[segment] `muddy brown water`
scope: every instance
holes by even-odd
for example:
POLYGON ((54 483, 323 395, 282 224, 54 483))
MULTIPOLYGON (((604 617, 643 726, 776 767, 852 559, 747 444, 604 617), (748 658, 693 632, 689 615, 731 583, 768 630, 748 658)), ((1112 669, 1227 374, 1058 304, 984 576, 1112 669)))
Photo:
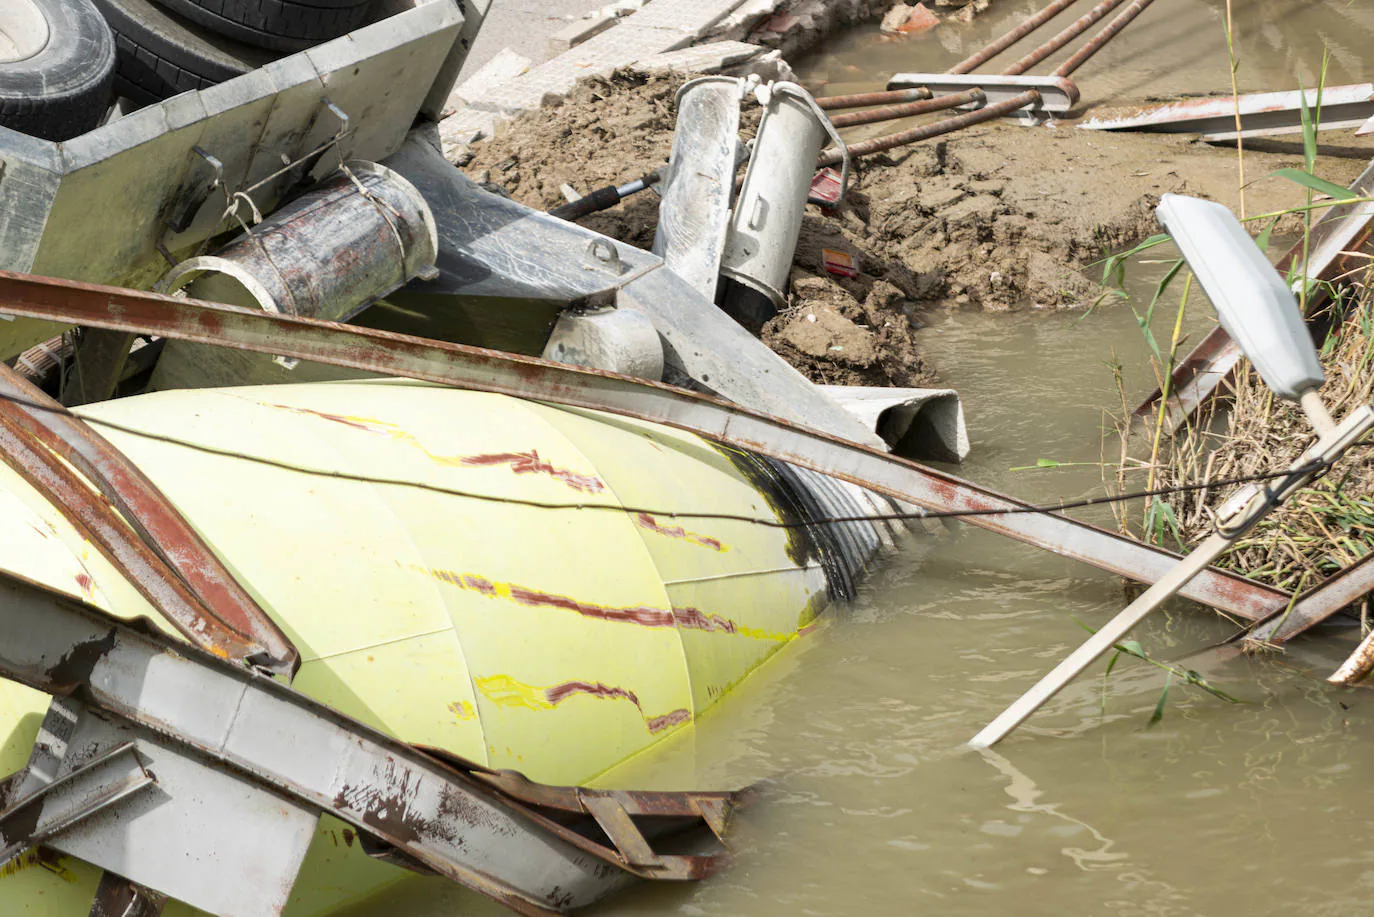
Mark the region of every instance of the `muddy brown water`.
MULTIPOLYGON (((595 911, 600 914, 758 915, 942 914, 1364 915, 1374 894, 1374 852, 1362 851, 1374 825, 1374 699, 1367 690, 1336 689, 1321 682, 1354 643, 1348 627, 1296 642, 1285 659, 1215 664, 1205 654, 1185 662, 1245 702, 1235 707, 1178 684, 1170 690, 1160 723, 1146 727, 1165 686, 1165 673, 1132 659, 1119 664, 1104 687, 1101 663, 991 754, 966 750, 966 740, 1082 640, 1124 604, 1119 579, 970 527, 960 525, 941 538, 913 537, 878 569, 855 604, 833 610, 826 625, 767 664, 691 728, 604 778, 604 784, 650 788, 727 787, 762 780, 767 793, 736 825, 737 865, 725 875, 695 886, 639 886, 595 911)), ((1105 411, 1121 406, 1109 361, 1120 361, 1130 399, 1152 388, 1145 345, 1130 309, 1118 301, 1089 314, 1002 315, 967 312, 932 316, 920 335, 923 354, 965 400, 974 452, 955 473, 1035 501, 1070 499, 1095 491, 1105 411), (1043 471, 1012 471, 1042 458, 1084 465, 1043 471)), ((1374 9, 1344 0, 1236 0, 1242 90, 1269 89, 1313 79, 1323 41, 1333 49, 1330 83, 1368 79, 1374 9)), ((1082 72, 1083 90, 1116 100, 1227 87, 1219 0, 1160 0, 1133 26, 1135 42, 1108 48, 1082 72)), ((899 46, 867 28, 836 40, 803 70, 807 82, 834 93, 875 89, 893 69, 943 69, 1041 3, 1001 3, 959 34, 946 26, 899 46)), ((1232 631, 1216 614, 1178 602, 1135 634, 1151 652, 1165 659, 1205 647, 1232 631)), ((414 880, 352 916, 502 913, 438 881, 414 880)), ((1133 265, 1129 287, 1143 309, 1160 266, 1133 265)), ((1210 309, 1196 296, 1185 324, 1194 341, 1212 324, 1210 309)), ((1172 298, 1159 308, 1154 332, 1166 341, 1175 315, 1172 298)))
MULTIPOLYGON (((764 666, 693 727, 609 775, 604 784, 647 788, 730 787, 763 780, 766 798, 736 824, 737 866, 700 886, 638 887, 594 911, 600 914, 758 915, 947 914, 1353 915, 1367 913, 1374 888, 1374 853, 1360 851, 1374 821, 1368 786, 1374 774, 1374 700, 1367 691, 1331 688, 1321 682, 1354 643, 1347 629, 1298 643, 1287 660, 1209 664, 1204 656, 1186 663, 1246 702, 1232 707, 1194 689, 1172 688, 1159 724, 1146 728, 1165 683, 1165 674, 1133 659, 1118 664, 1104 694, 1100 664, 990 755, 962 747, 975 732, 1087 636, 1077 622, 1101 625, 1124 604, 1120 580, 963 525, 938 538, 913 537, 879 568, 856 603, 832 610, 826 625, 764 666)), ((1070 499, 1094 491, 1098 467, 1011 471, 1039 460, 1098 462, 1104 410, 1121 402, 1107 360, 1120 360, 1130 396, 1150 387, 1145 346, 1130 309, 1117 302, 1089 314, 1001 315, 965 312, 936 317, 921 333, 923 350, 965 399, 974 451, 957 473, 1033 500, 1070 499)), ((1150 652, 1164 659, 1202 648, 1231 632, 1207 610, 1179 602, 1136 632, 1150 652)), ((415 880, 351 916, 502 913, 437 880, 415 880)), ((1128 274, 1137 305, 1144 307, 1159 265, 1135 265, 1128 274)), ((1211 326, 1211 310, 1197 297, 1184 325, 1195 338, 1211 326)), ((1155 315, 1155 333, 1166 340, 1175 315, 1172 301, 1155 315)))
MULTIPOLYGON (((1156 0, 1131 25, 1072 76, 1081 91, 1082 107, 1108 106, 1183 95, 1231 94, 1225 31, 1225 0, 1156 0)), ((1317 86, 1325 47, 1330 52, 1326 82, 1335 85, 1367 81, 1374 75, 1374 58, 1367 52, 1374 42, 1374 5, 1358 0, 1232 0, 1238 87, 1242 93, 1317 86)), ((900 39, 881 34, 875 25, 860 27, 826 41, 823 49, 798 63, 798 73, 817 94, 833 95, 877 90, 895 72, 942 72, 997 37, 1046 4, 1040 0, 994 0, 991 8, 968 24, 946 22, 924 33, 900 39)), ((1083 0, 1032 35, 977 71, 996 74, 1090 7, 1083 0)), ((1085 41, 1081 37, 1030 71, 1048 74, 1085 41)))

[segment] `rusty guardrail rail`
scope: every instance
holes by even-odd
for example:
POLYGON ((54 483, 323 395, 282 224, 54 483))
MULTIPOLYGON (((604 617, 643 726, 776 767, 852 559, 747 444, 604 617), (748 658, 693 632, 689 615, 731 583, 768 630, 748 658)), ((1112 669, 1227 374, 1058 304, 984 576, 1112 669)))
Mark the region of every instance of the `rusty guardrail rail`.
POLYGON ((1277 136, 1303 132, 1304 110, 1320 111, 1319 130, 1359 128, 1358 135, 1374 113, 1374 84, 1367 82, 1319 89, 1255 93, 1221 98, 1198 98, 1101 110, 1077 126, 1086 130, 1131 131, 1196 134, 1205 142, 1224 142, 1242 138, 1277 136))
MULTIPOLYGON (((1177 555, 1057 514, 1039 512, 1023 502, 904 459, 742 407, 658 383, 471 347, 116 288, 0 272, 0 312, 101 328, 149 334, 266 353, 619 414, 680 428, 719 442, 765 454, 937 512, 971 512, 967 522, 1138 581, 1154 582, 1176 563, 1177 555)), ((1189 584, 1183 596, 1251 621, 1261 618, 1288 604, 1288 593, 1211 568, 1189 584)))

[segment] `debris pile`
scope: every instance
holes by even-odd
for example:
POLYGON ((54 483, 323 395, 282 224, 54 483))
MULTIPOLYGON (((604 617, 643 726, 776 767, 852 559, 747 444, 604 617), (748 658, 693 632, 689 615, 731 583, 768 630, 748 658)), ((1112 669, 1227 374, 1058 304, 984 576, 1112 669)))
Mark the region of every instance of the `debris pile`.
MULTIPOLYGON (((1152 208, 1166 191, 1227 198, 1234 188, 1234 153, 1189 144, 1187 138, 1165 135, 1094 134, 1086 138, 1067 129, 1038 129, 993 123, 945 139, 858 160, 847 200, 838 210, 808 206, 796 255, 789 308, 762 329, 766 343, 815 382, 918 385, 932 378, 919 356, 914 331, 922 311, 933 308, 977 308, 993 311, 1081 308, 1093 302, 1099 290, 1081 268, 1158 230, 1152 208), (860 275, 851 279, 827 274, 822 261, 826 249, 852 254, 860 275)), ((564 184, 581 193, 662 167, 671 146, 675 95, 686 76, 625 72, 581 82, 571 96, 514 120, 496 139, 476 144, 464 169, 478 181, 489 181, 529 206, 545 210, 564 203, 564 184)), ((579 222, 591 229, 647 249, 658 221, 658 196, 642 194, 579 222)), ((1267 211, 1290 206, 1301 196, 1288 182, 1266 181, 1248 190, 1252 209, 1267 211)), ((1247 152, 1257 174, 1295 164, 1293 156, 1247 152)), ((1335 161, 1329 170, 1333 181, 1349 181, 1357 167, 1352 161, 1335 161)), ((744 130, 750 132, 758 108, 746 106, 744 130)), ((1290 216, 1275 231, 1290 232, 1301 224, 1290 216)))
MULTIPOLYGON (((1286 590, 1299 592, 1374 552, 1374 452, 1353 452, 1338 471, 1295 496, 1246 535, 1219 565, 1286 590)), ((1311 428, 1296 405, 1274 398, 1248 362, 1241 369, 1219 432, 1211 415, 1223 413, 1213 402, 1200 423, 1190 425, 1173 442, 1159 472, 1162 487, 1204 479, 1226 479, 1259 473, 1291 463, 1311 441, 1311 428)), ((1321 353, 1327 380, 1321 394, 1337 418, 1374 399, 1374 294, 1361 282, 1346 302, 1335 304, 1323 319, 1331 326, 1321 353)), ((1224 490, 1176 494, 1169 499, 1181 541, 1191 546, 1215 527, 1215 515, 1228 493, 1224 490)))

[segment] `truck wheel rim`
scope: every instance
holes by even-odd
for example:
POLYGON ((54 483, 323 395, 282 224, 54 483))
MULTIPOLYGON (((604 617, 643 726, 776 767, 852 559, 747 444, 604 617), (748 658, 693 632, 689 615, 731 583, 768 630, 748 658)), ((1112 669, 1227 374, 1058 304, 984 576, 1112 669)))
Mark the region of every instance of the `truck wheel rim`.
POLYGON ((48 43, 51 34, 47 18, 34 0, 0 0, 0 64, 26 60, 40 53, 48 43))

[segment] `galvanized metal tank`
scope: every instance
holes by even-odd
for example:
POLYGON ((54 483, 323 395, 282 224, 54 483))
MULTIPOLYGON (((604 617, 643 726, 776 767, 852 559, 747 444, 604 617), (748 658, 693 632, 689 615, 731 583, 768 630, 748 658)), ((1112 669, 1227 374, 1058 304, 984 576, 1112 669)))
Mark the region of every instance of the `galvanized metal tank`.
MULTIPOLYGON (((437 747, 550 784, 582 783, 684 727, 810 626, 833 597, 850 595, 863 567, 892 532, 876 524, 814 525, 817 517, 862 515, 882 508, 863 491, 748 454, 727 451, 689 434, 629 419, 397 380, 172 391, 80 408, 100 429, 153 479, 295 643, 303 656, 295 688, 408 742, 437 747), (783 529, 735 520, 693 518, 683 513, 717 513, 797 524, 783 529)), ((156 617, 148 605, 66 521, 8 468, 0 467, 0 568, 55 586, 119 615, 156 617)), ((405 872, 362 855, 351 831, 324 818, 286 913, 321 915, 399 879, 405 872)), ((97 872, 70 857, 44 866, 34 855, 0 878, 0 912, 59 915, 88 908, 97 872)), ((33 744, 47 697, 0 680, 1 769, 21 768, 33 744)))

